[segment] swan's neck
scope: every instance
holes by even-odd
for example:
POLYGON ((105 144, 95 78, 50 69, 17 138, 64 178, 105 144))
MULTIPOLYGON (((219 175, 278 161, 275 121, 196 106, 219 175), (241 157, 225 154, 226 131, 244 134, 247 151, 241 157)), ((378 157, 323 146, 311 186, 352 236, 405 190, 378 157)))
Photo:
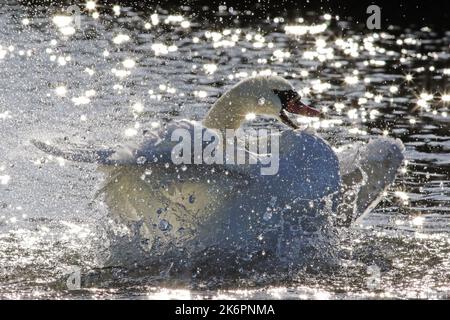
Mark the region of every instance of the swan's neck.
POLYGON ((209 128, 222 130, 227 129, 238 129, 249 113, 257 113, 258 108, 257 103, 257 98, 255 98, 256 93, 252 87, 242 86, 233 87, 216 101, 207 114, 203 121, 203 125, 209 128))

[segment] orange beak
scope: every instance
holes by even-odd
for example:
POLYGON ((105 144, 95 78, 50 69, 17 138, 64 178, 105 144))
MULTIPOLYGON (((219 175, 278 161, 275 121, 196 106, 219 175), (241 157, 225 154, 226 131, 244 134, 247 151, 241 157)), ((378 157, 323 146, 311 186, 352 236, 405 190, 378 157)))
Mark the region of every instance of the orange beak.
POLYGON ((293 99, 295 100, 288 101, 286 111, 287 111, 294 114, 311 117, 321 117, 322 113, 318 110, 307 105, 301 102, 300 99, 293 99))

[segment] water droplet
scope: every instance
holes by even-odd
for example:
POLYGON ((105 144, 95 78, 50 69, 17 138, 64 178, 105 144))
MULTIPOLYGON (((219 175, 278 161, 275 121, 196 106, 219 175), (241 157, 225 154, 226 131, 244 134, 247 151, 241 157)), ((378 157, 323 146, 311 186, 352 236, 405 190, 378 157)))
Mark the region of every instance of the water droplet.
POLYGON ((271 207, 275 206, 277 199, 277 197, 273 196, 272 196, 269 203, 271 207))
POLYGON ((265 99, 266 98, 262 97, 258 99, 258 104, 260 105, 264 105, 265 103, 265 99))
POLYGON ((271 211, 266 211, 263 216, 263 218, 266 222, 267 221, 271 219, 273 214, 272 213, 271 211))
POLYGON ((160 221, 159 225, 159 229, 162 231, 170 231, 172 229, 172 225, 166 220, 164 219, 160 221))
POLYGON ((142 165, 146 163, 147 161, 146 157, 142 156, 138 157, 136 160, 136 162, 138 165, 142 165))

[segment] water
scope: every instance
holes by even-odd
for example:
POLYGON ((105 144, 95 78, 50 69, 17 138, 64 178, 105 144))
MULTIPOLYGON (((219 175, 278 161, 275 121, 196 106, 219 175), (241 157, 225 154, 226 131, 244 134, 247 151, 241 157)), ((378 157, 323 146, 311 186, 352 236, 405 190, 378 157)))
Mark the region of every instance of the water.
POLYGON ((132 8, 121 8, 119 16, 110 8, 102 8, 96 20, 93 11, 81 15, 79 29, 72 30, 59 19, 54 20, 61 8, 24 7, 8 1, 0 6, 0 185, 0 297, 75 298, 79 297, 116 298, 358 298, 418 297, 448 298, 450 290, 449 260, 450 198, 449 61, 450 32, 444 30, 387 28, 375 33, 319 13, 290 20, 276 19, 232 23, 236 12, 222 11, 213 14, 231 22, 214 24, 215 18, 201 21, 180 9, 141 12, 132 8), (130 234, 109 218, 109 210, 97 193, 106 176, 92 164, 73 163, 41 153, 29 141, 34 139, 109 146, 144 139, 146 129, 159 127, 164 121, 181 118, 201 119, 215 99, 237 81, 255 73, 275 73, 289 79, 304 96, 304 101, 326 110, 331 120, 305 124, 313 127, 335 147, 383 134, 402 139, 406 147, 406 162, 396 180, 381 202, 360 227, 342 230, 340 245, 342 253, 340 266, 324 272, 310 267, 292 272, 252 272, 251 266, 222 279, 213 273, 209 274, 198 256, 199 275, 179 274, 168 260, 165 266, 136 268, 119 264, 102 268, 102 257, 114 250, 133 261, 133 245, 125 235, 130 234), (68 290, 65 279, 80 267, 84 290, 68 290), (117 238, 107 237, 113 228, 117 238))

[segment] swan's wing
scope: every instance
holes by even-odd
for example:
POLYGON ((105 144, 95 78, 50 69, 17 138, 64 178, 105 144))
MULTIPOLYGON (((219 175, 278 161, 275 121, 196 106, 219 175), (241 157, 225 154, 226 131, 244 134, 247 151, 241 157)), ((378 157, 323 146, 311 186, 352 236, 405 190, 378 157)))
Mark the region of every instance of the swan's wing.
POLYGON ((33 139, 31 142, 37 148, 44 152, 57 157, 61 157, 67 160, 79 162, 96 163, 109 164, 112 162, 109 158, 115 151, 109 148, 101 147, 90 145, 82 145, 73 143, 66 141, 61 142, 57 141, 52 144, 33 139))
POLYGON ((143 142, 131 142, 123 145, 115 146, 99 146, 91 144, 79 144, 71 142, 67 140, 57 139, 48 143, 33 139, 31 143, 39 149, 44 152, 57 157, 61 157, 67 160, 79 162, 94 163, 106 165, 148 164, 152 162, 156 162, 163 163, 171 161, 171 152, 175 146, 179 143, 179 140, 172 141, 172 135, 180 130, 194 137, 194 131, 198 129, 196 132, 202 132, 209 131, 213 136, 214 132, 203 127, 198 122, 184 120, 173 121, 158 130, 148 133, 143 142))
POLYGON ((394 180, 404 157, 403 155, 404 147, 401 141, 397 139, 385 138, 378 138, 370 140, 366 145, 358 143, 338 154, 340 165, 340 169, 344 190, 343 200, 340 206, 340 213, 347 222, 357 221, 361 222, 364 217, 376 206, 381 199, 383 192, 394 180))
MULTIPOLYGON (((113 165, 117 166, 136 165, 145 166, 173 164, 172 153, 177 146, 182 146, 190 155, 188 160, 182 164, 203 165, 204 162, 202 158, 205 148, 213 142, 218 142, 220 139, 217 132, 202 126, 200 122, 185 120, 176 120, 166 124, 158 130, 153 131, 147 134, 144 142, 131 142, 120 146, 112 147, 97 146, 90 144, 78 144, 64 140, 56 140, 51 143, 48 143, 36 140, 31 140, 32 144, 42 151, 54 156, 77 162, 96 163, 100 165, 113 165), (193 139, 200 139, 202 142, 198 145, 193 139), (195 160, 199 154, 201 156, 199 164, 195 160), (202 141, 203 136, 206 141, 202 141)), ((260 165, 256 166, 247 164, 239 165, 225 163, 222 165, 212 165, 206 166, 211 169, 214 168, 215 172, 226 171, 247 178, 255 174, 258 175, 261 170, 260 165)))
POLYGON ((179 121, 172 121, 164 125, 157 130, 153 131, 141 142, 133 142, 122 145, 115 149, 115 153, 110 156, 110 160, 116 164, 123 165, 140 163, 138 164, 148 164, 156 162, 160 163, 171 162, 171 152, 179 141, 172 141, 172 137, 178 130, 186 132, 192 136, 195 127, 200 127, 198 123, 185 120, 181 120, 179 121))
MULTIPOLYGON (((345 146, 342 151, 336 153, 338 157, 340 166, 340 173, 342 179, 348 179, 354 172, 359 170, 359 165, 358 167, 359 160, 361 153, 364 149, 364 142, 355 142, 354 144, 345 146)), ((346 183, 346 181, 343 182, 346 183)))
POLYGON ((153 250, 153 254, 162 254, 170 248, 181 246, 186 249, 190 248, 188 242, 200 237, 204 238, 215 231, 210 229, 210 225, 221 218, 228 209, 235 204, 238 198, 237 190, 243 192, 250 187, 251 181, 240 175, 232 172, 225 173, 223 166, 194 165, 182 166, 171 165, 167 167, 163 164, 155 163, 151 167, 141 166, 99 166, 100 170, 106 174, 106 183, 97 195, 102 197, 109 209, 109 216, 115 220, 133 227, 137 231, 145 250, 153 250))

